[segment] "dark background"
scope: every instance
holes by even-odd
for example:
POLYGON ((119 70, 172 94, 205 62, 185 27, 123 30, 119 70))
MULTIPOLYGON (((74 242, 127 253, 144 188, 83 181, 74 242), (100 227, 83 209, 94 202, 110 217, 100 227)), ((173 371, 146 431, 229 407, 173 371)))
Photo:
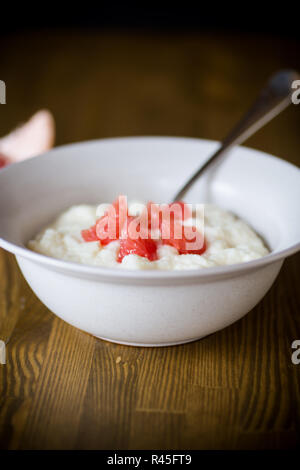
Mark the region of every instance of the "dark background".
MULTIPOLYGON (((300 56, 299 21, 296 7, 291 4, 269 6, 266 2, 221 3, 211 2, 186 2, 169 4, 114 2, 82 3, 56 2, 35 4, 27 3, 1 4, 0 53, 0 78, 7 83, 7 105, 0 108, 0 134, 6 133, 19 122, 25 120, 40 107, 47 107, 53 112, 57 122, 57 144, 87 139, 128 135, 181 135, 221 139, 251 103, 258 91, 271 74, 279 68, 300 68, 300 56)), ((300 116, 295 109, 290 109, 249 141, 249 145, 274 153, 295 162, 294 156, 277 130, 286 129, 288 139, 294 140, 300 116), (293 117, 287 126, 289 115, 293 117)))
POLYGON ((299 12, 296 4, 292 2, 285 2, 278 4, 265 1, 237 2, 211 2, 207 1, 189 2, 106 2, 63 2, 53 1, 48 3, 23 3, 15 2, 2 5, 2 11, 1 32, 9 32, 32 29, 51 28, 98 28, 146 29, 154 31, 162 30, 167 31, 175 30, 233 32, 271 33, 277 36, 300 37, 299 12))

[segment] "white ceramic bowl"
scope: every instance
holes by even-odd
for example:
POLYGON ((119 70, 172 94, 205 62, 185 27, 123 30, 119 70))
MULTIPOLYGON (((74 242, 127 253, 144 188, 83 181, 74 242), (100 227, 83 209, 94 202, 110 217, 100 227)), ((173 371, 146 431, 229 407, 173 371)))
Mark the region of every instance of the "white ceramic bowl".
POLYGON ((61 212, 73 204, 109 202, 124 193, 131 199, 169 201, 176 190, 215 149, 218 144, 210 141, 180 138, 123 138, 89 142, 59 147, 44 155, 10 166, 0 172, 0 246, 15 254, 20 267, 31 288, 46 306, 65 321, 100 338, 131 345, 159 346, 183 343, 195 340, 229 325, 250 311, 262 298, 275 280, 285 258, 299 250, 300 232, 299 212, 300 190, 299 169, 279 159, 254 150, 240 147, 231 152, 221 165, 198 182, 186 197, 187 202, 211 202, 232 211, 250 223, 267 241, 272 250, 271 254, 254 261, 228 266, 186 271, 131 271, 87 266, 55 259, 32 252, 25 247, 28 240, 61 212))

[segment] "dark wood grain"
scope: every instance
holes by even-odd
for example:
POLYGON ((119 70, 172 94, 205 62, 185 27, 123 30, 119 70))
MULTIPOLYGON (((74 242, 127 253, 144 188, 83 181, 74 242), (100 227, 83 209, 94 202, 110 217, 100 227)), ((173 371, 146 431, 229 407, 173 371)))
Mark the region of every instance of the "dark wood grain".
MULTIPOLYGON (((66 324, 51 313, 40 303, 25 282, 12 255, 0 250, 0 339, 7 341, 7 364, 0 367, 0 449, 97 449, 168 448, 181 449, 294 448, 300 444, 300 367, 291 363, 291 342, 300 337, 299 255, 288 259, 273 287, 256 308, 237 323, 200 341, 182 346, 152 349, 127 347, 98 340, 66 324)), ((7 105, 0 107, 0 132, 4 133, 40 107, 48 107, 53 111, 58 125, 57 144, 86 139, 124 135, 181 135, 220 139, 248 106, 269 74, 281 67, 300 67, 300 43, 261 36, 196 34, 158 34, 64 31, 55 33, 45 32, 4 36, 1 41, 1 77, 7 84, 7 105)), ((295 164, 300 164, 299 108, 294 105, 251 139, 249 145, 275 154, 295 164)))

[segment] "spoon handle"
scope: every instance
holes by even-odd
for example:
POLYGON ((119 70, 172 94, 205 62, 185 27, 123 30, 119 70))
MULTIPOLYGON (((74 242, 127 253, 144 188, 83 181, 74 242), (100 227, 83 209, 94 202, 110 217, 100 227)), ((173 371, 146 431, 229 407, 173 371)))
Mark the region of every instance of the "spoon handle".
POLYGON ((291 103, 292 85, 293 81, 298 80, 300 76, 295 70, 281 70, 272 76, 265 87, 261 92, 257 99, 248 111, 223 141, 218 149, 196 172, 186 183, 174 197, 173 201, 181 200, 187 191, 202 174, 214 163, 222 157, 234 146, 242 143, 281 112, 291 103))

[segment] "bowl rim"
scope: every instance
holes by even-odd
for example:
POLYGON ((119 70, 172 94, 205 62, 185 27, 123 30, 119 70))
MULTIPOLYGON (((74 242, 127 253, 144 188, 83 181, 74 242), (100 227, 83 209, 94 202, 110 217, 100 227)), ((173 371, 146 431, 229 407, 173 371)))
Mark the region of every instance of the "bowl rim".
MULTIPOLYGON (((32 251, 28 248, 19 246, 0 237, 0 247, 18 257, 24 258, 50 268, 73 275, 80 275, 109 280, 133 280, 166 280, 179 279, 207 280, 230 276, 261 268, 270 264, 284 259, 300 250, 300 241, 283 250, 272 252, 258 259, 240 263, 210 267, 201 269, 167 270, 134 270, 101 266, 87 265, 55 258, 32 251)), ((39 157, 67 148, 92 144, 139 140, 174 140, 190 142, 203 142, 218 145, 219 141, 207 139, 174 136, 130 136, 128 137, 102 138, 72 143, 55 147, 49 151, 21 162, 15 163, 1 170, 1 173, 6 172, 16 165, 20 166, 39 157)), ((298 167, 280 158, 265 152, 245 146, 236 146, 243 149, 260 153, 263 157, 279 161, 283 164, 293 167, 294 169, 298 169, 298 167)))

